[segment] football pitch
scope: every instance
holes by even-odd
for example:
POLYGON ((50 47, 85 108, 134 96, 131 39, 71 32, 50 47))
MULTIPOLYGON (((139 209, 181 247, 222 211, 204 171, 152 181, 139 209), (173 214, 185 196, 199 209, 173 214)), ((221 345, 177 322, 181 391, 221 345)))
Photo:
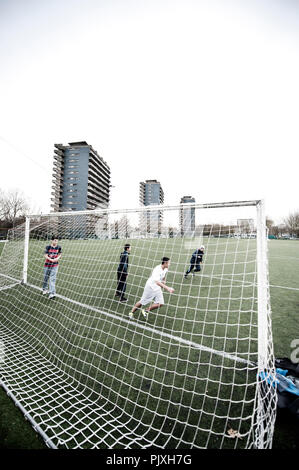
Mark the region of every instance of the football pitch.
MULTIPOLYGON (((129 427, 144 435, 143 426, 150 424, 156 445, 164 446, 168 428, 174 427, 171 439, 166 445, 169 449, 176 445, 176 436, 182 436, 185 442, 195 442, 197 446, 218 447, 223 444, 222 434, 226 431, 228 414, 232 426, 239 415, 247 417, 243 423, 245 433, 250 424, 250 410, 254 398, 249 389, 241 402, 239 390, 244 382, 244 375, 253 375, 255 371, 241 362, 232 368, 230 355, 255 361, 257 345, 255 339, 248 343, 247 338, 257 338, 257 323, 255 301, 254 250, 250 250, 251 241, 246 240, 236 259, 233 248, 235 240, 223 240, 223 246, 232 247, 222 252, 224 263, 206 258, 202 273, 183 281, 183 265, 187 268, 191 250, 182 246, 181 240, 150 240, 150 247, 146 246, 144 241, 132 240, 127 292, 128 304, 121 304, 115 300, 116 272, 120 252, 123 247, 122 240, 98 241, 61 241, 63 252, 56 285, 59 296, 53 302, 41 296, 43 253, 45 242, 30 241, 28 275, 28 286, 18 285, 1 293, 1 311, 13 328, 14 335, 19 336, 58 370, 81 385, 80 393, 87 394, 90 400, 96 399, 99 393, 108 411, 117 415, 117 409, 122 409, 132 417, 129 427), (175 295, 165 294, 165 306, 151 315, 146 323, 138 313, 135 320, 129 322, 128 313, 132 305, 140 298, 146 280, 162 256, 170 256, 172 261, 166 283, 175 288, 175 295), (206 413, 201 423, 202 430, 194 434, 197 419, 192 410, 200 410, 204 401, 206 413), (231 283, 232 272, 230 266, 234 266, 234 277, 240 275, 243 283, 231 283), (99 258, 94 256, 95 246, 100 243, 104 245, 99 258), (209 438, 205 432, 212 426, 217 432, 209 438), (190 343, 201 344, 203 349, 190 348, 190 343), (225 357, 212 352, 224 350, 229 354, 225 357), (246 254, 246 273, 241 259, 246 254), (108 410, 112 403, 117 406, 116 410, 108 410)), ((299 300, 298 275, 299 241, 269 240, 269 267, 274 351, 276 357, 290 357, 292 340, 296 337, 299 300)), ((106 434, 112 433, 108 423, 104 427, 106 434)), ((227 447, 234 447, 234 442, 227 440, 227 447)), ((18 440, 22 449, 23 431, 18 440)), ((104 442, 107 447, 113 442, 108 438, 104 442)), ((95 435, 91 443, 96 443, 99 436, 95 435)), ((208 255, 213 258, 212 244, 208 255)), ((145 444, 152 438, 149 432, 145 444)), ((70 386, 69 397, 73 394, 70 386)), ((60 401, 56 395, 53 400, 60 401)))

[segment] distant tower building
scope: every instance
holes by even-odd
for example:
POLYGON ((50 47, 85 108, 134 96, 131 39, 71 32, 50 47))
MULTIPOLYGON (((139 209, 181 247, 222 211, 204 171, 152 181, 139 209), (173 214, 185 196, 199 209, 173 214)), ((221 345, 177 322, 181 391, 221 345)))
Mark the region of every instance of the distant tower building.
MULTIPOLYGON (((193 207, 187 208, 189 207, 182 207, 180 210, 180 222, 179 220, 181 233, 182 236, 191 237, 194 235, 195 229, 195 208, 193 207)), ((195 203, 195 199, 191 196, 185 196, 181 198, 180 203, 181 204, 195 203)))
POLYGON ((53 180, 51 203, 52 212, 71 211, 75 211, 99 208, 107 208, 109 204, 110 178, 110 168, 100 155, 99 155, 86 141, 69 143, 67 146, 60 144, 55 144, 53 170, 53 180))
POLYGON ((147 180, 144 182, 140 182, 140 201, 141 205, 154 205, 163 204, 164 200, 164 193, 160 183, 156 180, 147 180))
MULTIPOLYGON (((164 200, 164 193, 161 184, 156 180, 147 180, 144 182, 140 182, 140 204, 144 206, 157 205, 163 204, 164 200)), ((148 233, 155 234, 161 233, 161 229, 163 220, 163 216, 162 211, 148 211, 143 214, 140 219, 140 225, 141 231, 148 233)))

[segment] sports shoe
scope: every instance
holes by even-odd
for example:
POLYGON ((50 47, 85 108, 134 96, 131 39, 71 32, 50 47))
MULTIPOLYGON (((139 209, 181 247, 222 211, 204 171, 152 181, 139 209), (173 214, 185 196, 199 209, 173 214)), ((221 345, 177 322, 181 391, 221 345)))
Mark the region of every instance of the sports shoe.
POLYGON ((55 298, 55 294, 50 294, 49 297, 49 299, 54 299, 55 298))
POLYGON ((45 290, 43 290, 42 293, 44 295, 49 294, 49 291, 45 290))
POLYGON ((133 319, 134 317, 133 313, 131 310, 129 313, 129 318, 133 319))
POLYGON ((147 310, 141 309, 142 314, 147 321, 148 316, 148 312, 145 311, 147 310))
POLYGON ((118 300, 121 302, 126 302, 129 300, 127 298, 123 297, 118 300))

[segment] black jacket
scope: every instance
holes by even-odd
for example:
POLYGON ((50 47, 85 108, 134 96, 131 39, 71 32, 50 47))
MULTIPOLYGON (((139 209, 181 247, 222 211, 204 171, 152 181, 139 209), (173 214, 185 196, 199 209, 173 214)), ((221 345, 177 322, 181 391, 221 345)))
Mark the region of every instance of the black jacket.
POLYGON ((129 254, 125 249, 125 251, 121 253, 120 258, 120 262, 118 268, 118 272, 125 273, 127 273, 128 269, 129 261, 129 254))
POLYGON ((199 249, 197 250, 195 250, 190 260, 190 264, 198 264, 203 261, 204 251, 203 251, 199 249))

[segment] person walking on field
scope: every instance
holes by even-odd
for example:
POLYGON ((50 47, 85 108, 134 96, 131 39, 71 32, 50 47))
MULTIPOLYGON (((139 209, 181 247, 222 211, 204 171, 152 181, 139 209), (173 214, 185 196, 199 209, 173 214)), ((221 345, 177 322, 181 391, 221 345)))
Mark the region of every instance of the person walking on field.
POLYGON ((124 251, 121 253, 120 258, 120 262, 117 271, 117 287, 115 296, 118 297, 121 302, 126 302, 128 298, 125 298, 126 285, 128 272, 129 259, 129 255, 131 251, 131 247, 129 243, 124 246, 124 251))
POLYGON ((170 263, 170 259, 167 257, 163 257, 160 265, 156 266, 152 272, 151 277, 147 280, 141 300, 137 302, 130 312, 129 315, 130 318, 134 318, 134 313, 138 308, 143 307, 153 301, 155 302, 151 306, 146 309, 142 308, 141 311, 146 320, 149 312, 160 307, 164 305, 164 299, 163 297, 162 288, 171 293, 175 292, 173 288, 167 286, 164 282, 167 274, 170 263))
POLYGON ((61 257, 62 251, 61 246, 58 245, 58 238, 54 235, 51 240, 51 245, 46 246, 45 253, 44 275, 43 288, 43 295, 49 294, 49 299, 54 299, 56 294, 55 286, 58 269, 58 262, 61 257))

